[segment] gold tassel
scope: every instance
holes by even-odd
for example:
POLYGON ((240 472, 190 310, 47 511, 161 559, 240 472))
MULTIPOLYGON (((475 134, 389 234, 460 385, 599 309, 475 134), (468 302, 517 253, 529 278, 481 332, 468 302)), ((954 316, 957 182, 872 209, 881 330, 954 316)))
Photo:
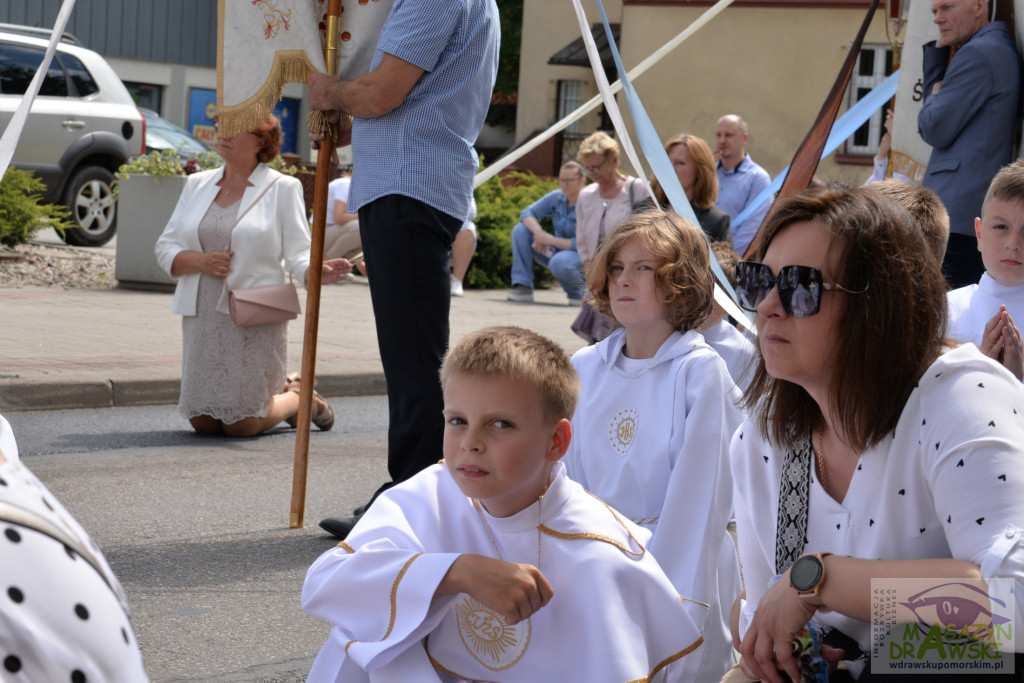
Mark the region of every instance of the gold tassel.
POLYGON ((217 111, 218 121, 218 136, 228 139, 253 130, 263 122, 273 111, 276 104, 281 98, 283 86, 287 83, 306 83, 310 74, 316 71, 304 52, 294 51, 280 51, 276 54, 271 72, 263 86, 252 96, 242 103, 230 106, 219 103, 217 111))

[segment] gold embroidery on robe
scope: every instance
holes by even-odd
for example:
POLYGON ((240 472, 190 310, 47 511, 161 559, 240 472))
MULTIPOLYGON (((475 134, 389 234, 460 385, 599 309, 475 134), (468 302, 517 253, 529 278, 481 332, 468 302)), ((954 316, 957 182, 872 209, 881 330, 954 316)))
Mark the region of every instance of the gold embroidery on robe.
POLYGON ((621 455, 628 454, 638 431, 639 415, 637 410, 631 408, 622 410, 612 418, 609 428, 609 442, 613 449, 621 455))

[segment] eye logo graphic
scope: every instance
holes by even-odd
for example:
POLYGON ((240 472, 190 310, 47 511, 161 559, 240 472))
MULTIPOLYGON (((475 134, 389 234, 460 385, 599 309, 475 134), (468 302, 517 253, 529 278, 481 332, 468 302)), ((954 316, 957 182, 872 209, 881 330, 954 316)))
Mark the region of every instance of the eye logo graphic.
POLYGON ((621 455, 626 455, 630 450, 638 430, 639 417, 637 409, 624 409, 612 418, 609 428, 609 440, 612 447, 621 455))
POLYGON ((928 633, 935 624, 944 628, 944 641, 949 644, 957 644, 971 641, 991 639, 995 628, 1009 622, 1009 618, 992 612, 988 606, 1006 608, 1005 601, 989 595, 984 589, 965 583, 953 582, 935 586, 910 596, 907 601, 898 603, 910 610, 917 619, 918 627, 922 633, 928 633))

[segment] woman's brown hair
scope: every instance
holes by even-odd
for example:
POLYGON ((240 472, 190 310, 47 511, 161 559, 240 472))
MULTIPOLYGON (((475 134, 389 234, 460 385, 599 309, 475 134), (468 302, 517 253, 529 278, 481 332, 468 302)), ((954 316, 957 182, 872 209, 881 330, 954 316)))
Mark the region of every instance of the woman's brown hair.
POLYGON ((712 311, 714 279, 710 266, 708 241, 702 230, 677 214, 654 209, 645 212, 631 215, 602 242, 587 270, 587 284, 595 299, 593 304, 600 312, 614 320, 608 293, 609 269, 617 254, 628 241, 635 240, 654 255, 656 266, 654 271, 656 284, 664 295, 664 317, 676 329, 683 331, 700 328, 712 311))
MULTIPOLYGON (((838 323, 833 365, 830 369, 828 402, 850 446, 862 452, 893 433, 907 400, 923 373, 937 357, 943 345, 947 321, 945 281, 938 264, 908 212, 891 199, 869 188, 842 189, 826 187, 780 199, 768 216, 757 260, 762 260, 774 237, 793 223, 813 222, 833 235, 828 249, 838 254, 835 282, 859 294, 842 294, 845 306, 838 323)), ((758 351, 754 377, 744 401, 764 437, 789 448, 812 433, 822 419, 818 405, 800 385, 771 377, 758 351)))
MULTIPOLYGON (((666 153, 670 152, 672 148, 678 145, 686 146, 691 163, 695 166, 696 173, 693 197, 689 200, 693 207, 705 210, 711 208, 717 200, 719 185, 713 153, 704 140, 696 136, 685 134, 680 134, 666 141, 665 146, 666 153)), ((656 178, 652 176, 651 187, 658 202, 662 206, 666 206, 668 202, 665 191, 656 178)))
POLYGON ((257 160, 262 163, 267 163, 273 160, 278 155, 281 144, 281 128, 279 119, 275 116, 271 114, 260 124, 250 132, 259 138, 263 144, 261 148, 257 153, 257 160))

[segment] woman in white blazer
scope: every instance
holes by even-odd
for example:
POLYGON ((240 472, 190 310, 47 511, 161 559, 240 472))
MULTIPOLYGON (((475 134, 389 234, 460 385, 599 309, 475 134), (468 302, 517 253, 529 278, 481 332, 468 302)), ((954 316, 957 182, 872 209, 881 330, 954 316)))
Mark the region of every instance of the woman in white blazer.
MULTIPOLYGON (((154 249, 159 263, 177 282, 171 310, 183 316, 183 373, 178 409, 199 433, 244 436, 258 435, 285 420, 293 424, 298 412, 299 378, 287 376, 287 322, 236 328, 229 316, 227 290, 286 283, 290 276, 305 284, 309 262, 310 240, 300 180, 273 171, 265 165, 279 153, 281 134, 279 121, 271 115, 251 132, 217 142, 217 149, 226 162, 223 168, 190 175, 172 216, 154 249)), ((323 284, 336 283, 352 270, 349 262, 340 258, 323 262, 323 284)), ((315 393, 316 408, 312 420, 321 430, 331 429, 335 418, 328 402, 315 393)))

